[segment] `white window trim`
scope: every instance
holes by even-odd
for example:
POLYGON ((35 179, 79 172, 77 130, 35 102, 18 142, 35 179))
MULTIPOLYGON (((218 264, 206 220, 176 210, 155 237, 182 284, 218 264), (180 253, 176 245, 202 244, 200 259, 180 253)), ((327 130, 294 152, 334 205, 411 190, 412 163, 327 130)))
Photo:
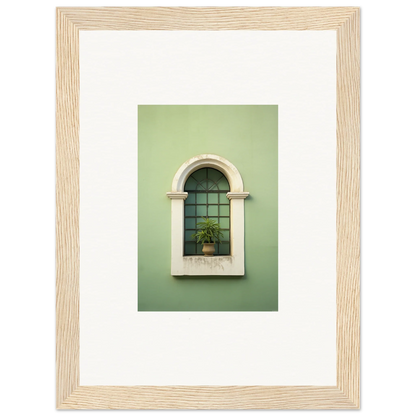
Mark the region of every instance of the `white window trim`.
POLYGON ((242 178, 236 167, 229 161, 219 156, 210 154, 203 154, 194 157, 185 162, 177 171, 172 182, 172 191, 166 194, 171 200, 171 275, 176 276, 204 276, 208 275, 241 276, 245 275, 244 256, 244 200, 250 193, 244 191, 242 178), (226 194, 230 202, 230 245, 231 255, 210 257, 200 256, 184 256, 183 250, 184 244, 184 201, 188 195, 184 190, 186 180, 193 172, 204 167, 210 167, 221 171, 226 177, 230 185, 230 191, 226 194))

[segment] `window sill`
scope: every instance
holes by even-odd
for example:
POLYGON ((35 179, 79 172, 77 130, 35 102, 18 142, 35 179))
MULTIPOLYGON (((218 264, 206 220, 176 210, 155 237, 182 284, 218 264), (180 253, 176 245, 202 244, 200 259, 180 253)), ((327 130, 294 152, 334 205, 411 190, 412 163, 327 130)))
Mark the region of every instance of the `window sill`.
POLYGON ((240 261, 237 261, 236 257, 231 255, 209 257, 201 255, 196 255, 194 256, 183 256, 176 268, 174 264, 172 267, 172 275, 175 276, 244 276, 244 263, 240 261))

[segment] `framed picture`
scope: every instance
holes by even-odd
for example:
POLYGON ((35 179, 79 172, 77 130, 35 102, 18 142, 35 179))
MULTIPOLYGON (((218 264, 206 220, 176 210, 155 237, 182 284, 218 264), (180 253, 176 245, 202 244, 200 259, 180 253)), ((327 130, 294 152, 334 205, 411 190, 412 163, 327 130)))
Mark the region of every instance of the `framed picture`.
POLYGON ((56 355, 57 409, 359 409, 360 271, 360 57, 358 8, 279 8, 151 8, 57 8, 56 196, 57 206, 56 355))

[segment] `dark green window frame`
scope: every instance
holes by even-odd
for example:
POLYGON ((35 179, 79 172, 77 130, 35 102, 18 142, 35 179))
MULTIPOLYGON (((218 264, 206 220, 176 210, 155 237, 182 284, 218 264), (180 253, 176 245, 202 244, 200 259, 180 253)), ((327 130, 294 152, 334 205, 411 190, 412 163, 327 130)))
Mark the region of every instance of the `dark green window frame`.
POLYGON ((196 239, 191 237, 197 230, 197 222, 201 221, 203 216, 214 219, 220 224, 221 230, 224 235, 221 244, 215 243, 215 256, 223 256, 230 255, 230 202, 226 195, 230 190, 229 182, 223 173, 213 168, 201 168, 192 173, 188 178, 185 184, 184 191, 188 192, 188 196, 185 200, 184 209, 184 256, 199 255, 203 255, 202 250, 202 245, 196 243, 196 239))

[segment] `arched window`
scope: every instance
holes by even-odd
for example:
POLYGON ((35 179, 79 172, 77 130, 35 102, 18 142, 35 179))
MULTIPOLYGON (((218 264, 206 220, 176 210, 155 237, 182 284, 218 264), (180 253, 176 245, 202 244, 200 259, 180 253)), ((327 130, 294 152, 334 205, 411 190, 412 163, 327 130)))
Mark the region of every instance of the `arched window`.
POLYGON ((217 170, 212 168, 202 168, 192 173, 188 178, 185 184, 184 191, 189 193, 185 201, 184 214, 185 235, 184 244, 184 255, 203 255, 202 250, 202 245, 196 243, 196 239, 191 237, 197 230, 197 223, 202 221, 202 217, 207 217, 214 220, 219 223, 223 236, 221 244, 215 243, 215 255, 230 255, 230 202, 226 195, 230 190, 229 183, 224 174, 217 170))
POLYGON ((242 178, 237 168, 230 162, 221 156, 210 154, 201 154, 184 162, 177 171, 173 178, 171 191, 166 193, 171 200, 171 275, 176 276, 243 276, 245 272, 244 260, 245 256, 244 243, 244 200, 250 194, 244 188, 242 178), (217 246, 216 256, 208 257, 202 256, 201 244, 196 244, 190 237, 196 230, 196 224, 202 216, 218 219, 224 234, 224 243, 217 246))

